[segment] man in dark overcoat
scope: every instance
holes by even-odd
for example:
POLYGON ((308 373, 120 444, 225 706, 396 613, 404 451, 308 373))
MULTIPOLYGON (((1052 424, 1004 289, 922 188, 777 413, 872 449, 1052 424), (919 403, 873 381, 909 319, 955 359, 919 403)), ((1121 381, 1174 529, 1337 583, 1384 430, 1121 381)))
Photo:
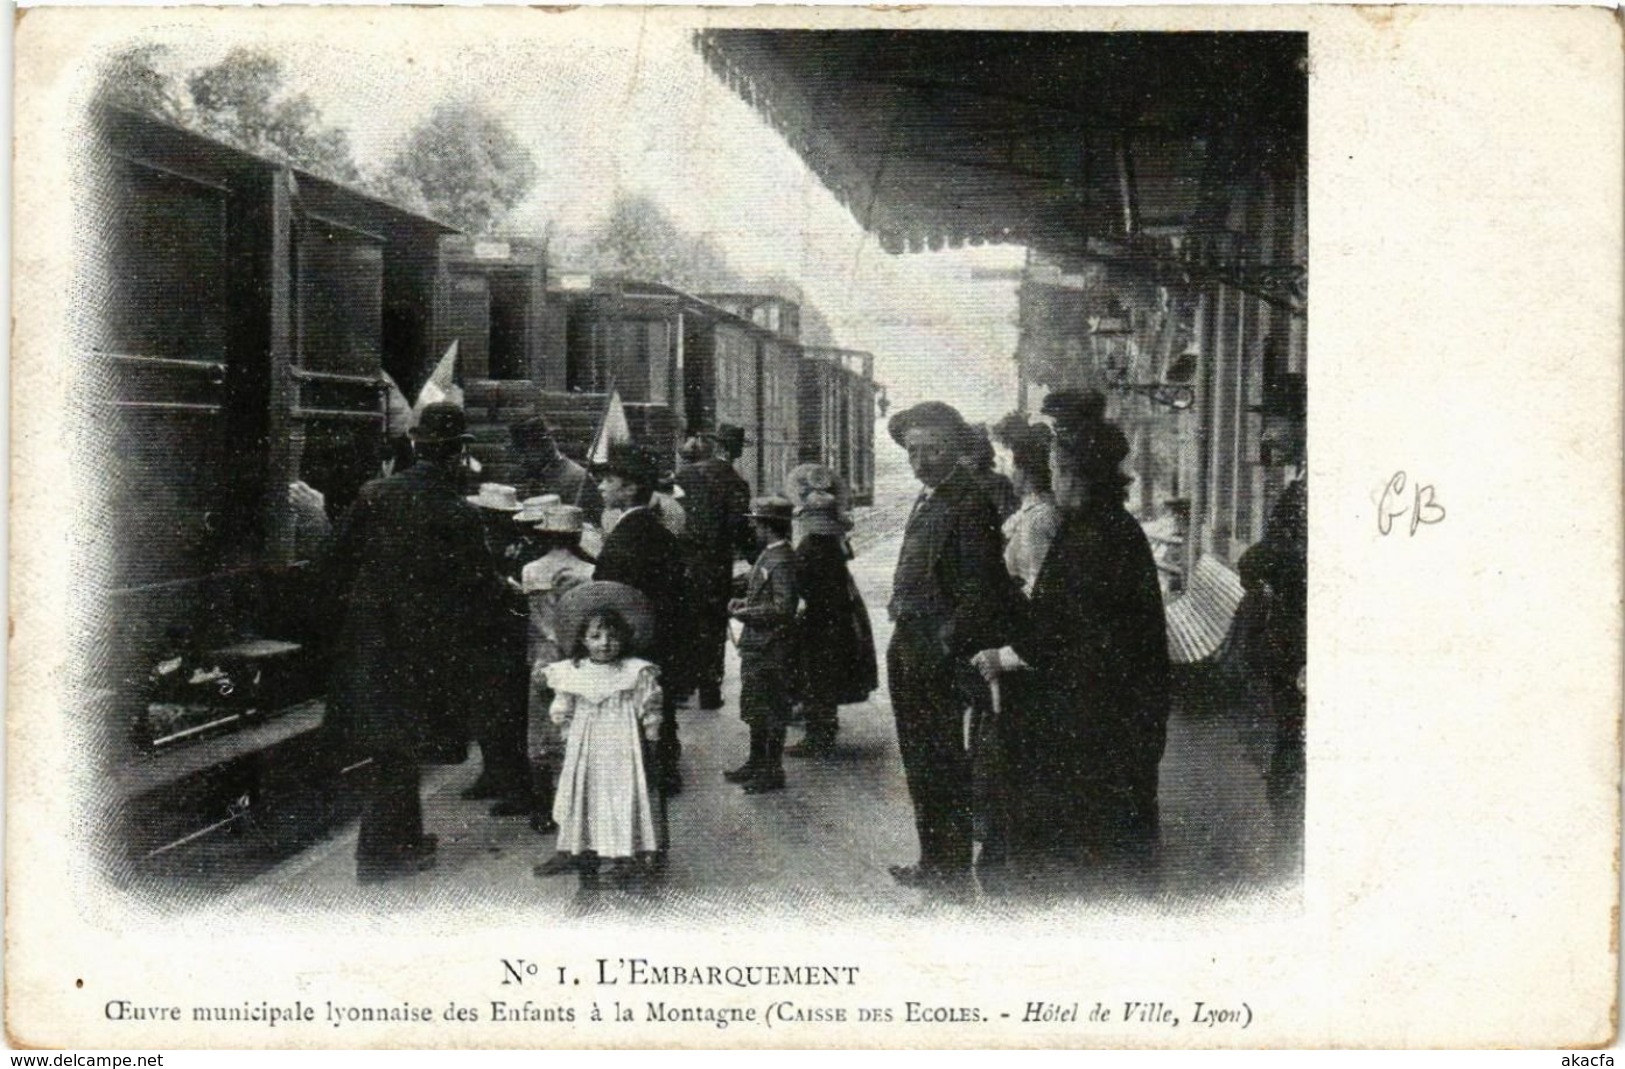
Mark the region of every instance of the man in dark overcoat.
POLYGON ((889 684, 902 759, 915 815, 920 852, 917 864, 890 868, 900 884, 953 892, 966 889, 972 862, 971 768, 964 738, 964 713, 975 685, 965 668, 969 656, 990 643, 1001 644, 1012 590, 1002 562, 998 517, 990 500, 959 461, 971 432, 957 411, 942 402, 926 402, 895 415, 887 428, 892 438, 907 449, 911 467, 924 488, 908 520, 897 564, 889 613, 896 625, 887 654, 889 684))
POLYGON ((727 607, 731 591, 733 564, 738 555, 750 556, 755 546, 746 514, 750 507, 750 487, 727 460, 717 456, 715 439, 697 435, 684 444, 683 455, 686 462, 678 471, 676 481, 683 491, 686 526, 681 540, 688 562, 695 630, 691 640, 694 672, 702 710, 722 707, 721 687, 724 675, 728 620, 727 607))
POLYGON ((503 585, 485 545, 480 515, 460 494, 461 462, 469 436, 461 408, 441 402, 426 406, 412 434, 419 460, 406 471, 366 483, 340 526, 328 574, 343 612, 333 649, 332 707, 344 710, 353 739, 372 764, 357 848, 357 878, 368 883, 415 872, 433 865, 435 838, 424 835, 420 791, 420 762, 460 763, 467 757, 468 713, 478 687, 471 668, 479 660, 469 645, 481 613, 502 602, 503 585))
POLYGON ((606 508, 625 510, 607 536, 597 559, 593 579, 620 582, 639 590, 652 602, 657 632, 649 658, 660 667, 664 703, 657 756, 658 785, 664 794, 678 793, 682 785, 678 764, 680 753, 674 695, 693 689, 688 647, 692 637, 688 582, 680 543, 649 506, 662 469, 659 457, 639 444, 611 444, 607 461, 599 466, 599 488, 606 508))

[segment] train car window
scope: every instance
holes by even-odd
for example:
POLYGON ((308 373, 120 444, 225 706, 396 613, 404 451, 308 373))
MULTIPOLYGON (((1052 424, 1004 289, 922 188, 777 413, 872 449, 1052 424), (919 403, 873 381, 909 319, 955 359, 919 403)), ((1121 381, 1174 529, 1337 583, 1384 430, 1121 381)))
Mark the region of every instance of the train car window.
POLYGON ((107 352, 206 361, 224 361, 227 345, 226 197, 223 190, 120 159, 112 177, 106 223, 109 289, 102 325, 102 348, 107 352))
POLYGON ((372 236, 318 220, 307 220, 297 231, 298 294, 298 340, 301 365, 311 370, 358 374, 376 372, 382 361, 383 243, 372 236))
POLYGON ((119 477, 107 481, 107 516, 116 517, 121 537, 108 540, 115 588, 130 588, 204 575, 215 566, 232 501, 227 493, 227 372, 228 344, 227 195, 223 188, 119 158, 109 175, 101 231, 106 236, 105 293, 97 346, 109 368, 113 419, 106 426, 119 477))

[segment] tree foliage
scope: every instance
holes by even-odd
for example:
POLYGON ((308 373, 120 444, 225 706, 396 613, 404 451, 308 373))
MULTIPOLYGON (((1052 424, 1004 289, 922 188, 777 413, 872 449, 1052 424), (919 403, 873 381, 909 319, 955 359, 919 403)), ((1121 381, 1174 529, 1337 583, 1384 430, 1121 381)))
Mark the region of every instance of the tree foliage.
POLYGON ((475 234, 491 232, 525 197, 534 185, 539 170, 531 153, 500 118, 475 101, 443 101, 406 139, 390 163, 380 184, 397 198, 419 197, 432 214, 475 234))
POLYGON ((217 63, 192 72, 183 81, 164 70, 170 56, 166 45, 143 44, 118 52, 103 68, 98 89, 99 99, 183 125, 252 153, 294 165, 341 182, 356 184, 362 179, 344 130, 325 125, 319 110, 306 93, 289 94, 280 61, 260 50, 237 48, 217 63))
POLYGON ((596 272, 622 275, 645 281, 659 282, 690 292, 720 291, 739 288, 739 281, 721 249, 710 238, 684 232, 656 201, 645 195, 625 193, 618 195, 606 217, 588 231, 583 252, 587 267, 596 272))
POLYGON ((96 94, 99 101, 183 124, 190 119, 190 107, 184 89, 165 68, 169 59, 169 47, 159 44, 142 44, 123 49, 108 59, 101 69, 96 94))

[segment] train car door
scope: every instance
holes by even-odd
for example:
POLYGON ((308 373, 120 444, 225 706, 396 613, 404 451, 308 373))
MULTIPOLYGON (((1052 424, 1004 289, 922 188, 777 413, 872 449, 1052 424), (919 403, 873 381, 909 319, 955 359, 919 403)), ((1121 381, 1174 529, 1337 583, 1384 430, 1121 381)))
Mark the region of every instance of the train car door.
POLYGON ((209 178, 123 156, 113 160, 105 216, 107 251, 103 314, 94 346, 98 374, 108 381, 112 414, 105 489, 109 526, 119 537, 108 539, 116 588, 135 588, 201 577, 215 571, 244 527, 242 495, 232 486, 234 404, 230 334, 232 321, 228 239, 229 187, 209 178))
MULTIPOLYGON (((294 457, 289 474, 324 494, 330 513, 338 516, 377 469, 376 457, 383 434, 378 376, 382 368, 385 236, 313 211, 305 211, 295 227, 295 337, 293 377, 295 402, 288 413, 294 457)), ((297 529, 292 544, 282 546, 281 560, 304 560, 319 554, 320 546, 297 544, 297 529)))

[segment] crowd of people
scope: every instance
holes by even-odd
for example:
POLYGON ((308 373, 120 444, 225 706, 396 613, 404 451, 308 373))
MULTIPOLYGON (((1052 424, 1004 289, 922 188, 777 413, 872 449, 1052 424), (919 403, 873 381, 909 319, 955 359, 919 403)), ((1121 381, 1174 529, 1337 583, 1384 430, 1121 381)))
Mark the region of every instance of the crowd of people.
MULTIPOLYGON (((366 486, 338 530, 327 571, 345 606, 336 638, 331 706, 373 764, 356 856, 361 880, 392 879, 433 865, 436 842, 424 832, 418 782, 422 762, 463 762, 477 741, 482 769, 463 797, 491 800, 493 817, 528 816, 536 833, 558 837, 538 877, 577 873, 585 886, 650 887, 663 876, 667 845, 665 801, 683 789, 678 707, 720 708, 729 629, 739 652, 743 762, 722 775, 751 796, 787 789, 786 758, 828 756, 836 746, 839 706, 866 700, 879 681, 868 611, 850 573, 848 489, 820 464, 796 468, 782 494, 755 496, 733 466, 743 435, 728 426, 687 440, 674 476, 648 448, 620 442, 592 472, 562 455, 541 420, 512 428, 524 484, 462 488, 467 431, 460 408, 430 404, 413 430, 414 464, 366 486), (799 721, 804 737, 787 746, 788 728, 799 721)), ((894 626, 885 660, 896 733, 919 845, 916 860, 889 868, 897 883, 931 893, 1066 891, 1107 873, 1151 881, 1159 832, 1158 777, 1170 708, 1170 668, 1162 592, 1146 534, 1125 506, 1129 445, 1098 394, 1060 391, 1045 398, 1039 423, 1014 415, 988 429, 971 427, 951 405, 928 401, 894 415, 888 428, 922 487, 903 530, 887 612, 894 626), (996 472, 994 439, 1008 459, 996 472)), ((1247 582, 1300 590, 1276 558, 1304 559, 1300 552, 1262 550, 1244 563, 1247 582)), ((1301 668, 1301 641, 1282 656, 1301 668)))
POLYGON ((468 429, 460 407, 442 402, 425 406, 389 474, 366 485, 338 527, 323 573, 336 604, 328 719, 336 737, 370 759, 369 783, 357 844, 357 878, 368 883, 409 875, 434 865, 438 841, 425 832, 420 794, 422 764, 466 762, 471 741, 478 744, 480 772, 461 797, 489 801, 492 818, 527 817, 538 835, 556 836, 554 853, 534 868, 538 878, 577 873, 584 885, 647 889, 663 876, 667 846, 665 800, 683 790, 678 707, 689 700, 705 710, 720 709, 730 622, 740 629, 741 715, 748 729, 750 758, 725 776, 753 795, 786 789, 783 756, 823 756, 833 751, 839 704, 867 699, 878 676, 867 612, 847 569, 848 495, 840 480, 820 464, 796 468, 784 495, 755 497, 733 465, 744 445, 743 431, 725 424, 684 442, 681 467, 669 473, 656 452, 634 443, 615 442, 591 471, 564 455, 541 418, 511 427, 519 485, 485 483, 466 493, 468 429), (786 731, 801 718, 807 737, 786 748, 786 731))

